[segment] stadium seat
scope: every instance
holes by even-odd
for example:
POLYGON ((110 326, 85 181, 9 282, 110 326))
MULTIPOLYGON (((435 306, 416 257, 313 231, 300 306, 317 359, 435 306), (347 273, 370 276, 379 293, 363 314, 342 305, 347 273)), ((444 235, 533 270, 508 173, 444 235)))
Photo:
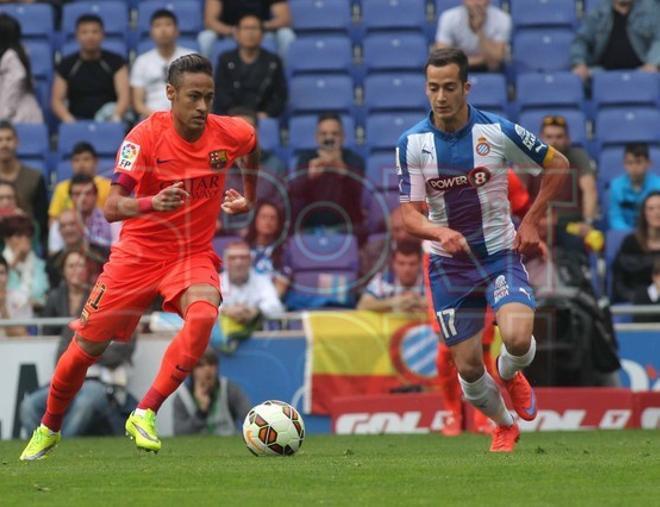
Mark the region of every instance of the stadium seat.
POLYGON ((294 272, 298 270, 334 270, 357 271, 358 267, 358 251, 356 238, 352 235, 337 233, 322 233, 310 232, 294 234, 289 240, 287 246, 288 253, 287 257, 294 272))
POLYGON ((586 14, 600 6, 603 3, 611 4, 611 0, 583 0, 584 8, 584 13, 586 14))
POLYGON ((632 231, 628 230, 609 230, 606 232, 605 251, 605 258, 608 271, 611 271, 611 266, 624 239, 632 231))
POLYGON ((418 74, 405 74, 393 73, 391 74, 375 74, 367 76, 365 83, 365 106, 368 113, 386 110, 419 110, 427 107, 428 101, 424 93, 425 85, 424 75, 418 74))
MULTIPOLYGON (((395 190, 388 190, 378 191, 369 195, 365 195, 364 207, 368 210, 367 226, 370 234, 387 232, 389 225, 389 217, 392 211, 400 206, 400 200, 398 188, 395 190)), ((393 157, 394 152, 390 153, 393 157)))
POLYGON ((426 22, 426 4, 424 0, 369 0, 362 3, 362 19, 364 27, 367 32, 376 31, 422 30, 426 22))
POLYGON ((289 91, 291 111, 295 114, 312 113, 317 113, 321 111, 351 111, 354 106, 354 98, 353 83, 351 77, 340 75, 305 75, 293 77, 290 82, 289 91))
MULTIPOLYGON (((117 54, 125 58, 128 58, 128 51, 126 42, 115 39, 105 39, 102 43, 102 48, 106 50, 117 54)), ((79 46, 77 40, 72 40, 62 45, 60 51, 63 58, 79 51, 79 46)))
POLYGON ((583 85, 579 77, 570 72, 558 72, 549 74, 533 73, 527 73, 518 76, 516 83, 517 97, 516 104, 519 111, 530 108, 540 108, 561 107, 582 108, 584 100, 584 90, 583 85))
MULTIPOLYGON (((444 11, 464 4, 463 0, 435 0, 435 12, 437 17, 443 13, 444 11)), ((501 0, 491 0, 490 4, 497 7, 501 7, 501 0)))
POLYGON ((505 78, 502 74, 490 73, 470 74, 469 80, 473 84, 468 97, 469 102, 476 107, 481 108, 487 111, 508 116, 507 87, 505 78))
POLYGON ((121 1, 103 0, 105 1, 86 1, 67 4, 63 6, 62 17, 62 33, 65 40, 71 40, 75 38, 76 21, 82 14, 94 14, 99 16, 103 21, 105 34, 109 37, 125 39, 129 24, 128 8, 125 2, 121 1))
MULTIPOLYGON (((605 189, 613 178, 624 174, 623 160, 624 156, 624 147, 621 146, 617 147, 606 147, 600 152, 597 175, 599 182, 602 182, 605 189)), ((660 147, 650 147, 651 170, 660 173, 660 147)))
POLYGON ((25 40, 23 45, 30 59, 31 70, 34 78, 38 81, 44 81, 50 83, 53 75, 53 56, 50 44, 44 41, 30 40, 25 40))
POLYGON ((200 3, 194 0, 181 0, 173 1, 153 0, 139 1, 138 10, 138 19, 137 32, 142 35, 147 34, 150 29, 150 20, 151 16, 156 10, 165 8, 174 12, 177 17, 179 30, 182 35, 196 36, 203 28, 203 16, 202 7, 200 3))
POLYGON ((660 100, 660 80, 656 74, 638 71, 610 71, 594 73, 592 83, 592 94, 595 107, 600 108, 604 106, 637 105, 657 106, 660 100))
POLYGON ((409 70, 419 72, 425 64, 428 54, 428 44, 426 38, 419 34, 398 32, 387 34, 370 34, 363 41, 364 53, 364 64, 367 72, 397 70, 409 70))
POLYGON ((534 71, 551 72, 570 69, 569 49, 574 37, 573 33, 569 30, 549 29, 530 29, 517 32, 513 39, 513 64, 517 73, 534 71))
POLYGON ((571 109, 560 109, 554 108, 545 110, 531 110, 523 111, 519 117, 518 123, 535 134, 539 134, 543 118, 547 115, 559 115, 564 116, 568 124, 570 136, 573 144, 586 147, 588 143, 586 129, 586 116, 582 111, 571 109))
POLYGON ((293 28, 298 35, 304 35, 308 33, 312 35, 316 35, 320 32, 347 32, 352 23, 351 16, 351 6, 349 0, 295 0, 290 2, 290 6, 293 23, 293 28))
POLYGON ((15 4, 0 4, 0 12, 4 12, 13 17, 20 23, 21 27, 22 37, 26 39, 42 39, 50 42, 54 34, 54 14, 52 6, 42 3, 36 4, 15 4))
POLYGON ((510 6, 510 10, 513 24, 516 29, 531 27, 555 27, 573 29, 577 23, 576 12, 576 2, 573 0, 509 0, 510 6))
POLYGON ((301 38, 297 38, 289 47, 286 60, 288 75, 296 75, 306 73, 342 72, 348 74, 352 71, 352 52, 351 41, 347 36, 335 35, 301 38))
POLYGON ((217 236, 212 239, 212 245, 214 250, 218 256, 222 257, 227 246, 231 243, 238 241, 242 241, 242 238, 239 236, 217 236))
POLYGON ((645 142, 651 144, 660 143, 660 111, 654 108, 623 108, 617 109, 613 108, 600 111, 596 118, 596 137, 600 146, 615 144, 623 144, 631 142, 645 142))
POLYGON ((61 158, 68 158, 75 144, 81 141, 86 141, 93 145, 95 149, 100 156, 114 156, 123 140, 125 132, 125 126, 121 123, 108 122, 104 123, 89 121, 80 121, 73 123, 62 123, 59 128, 58 152, 61 158))
MULTIPOLYGON (((178 38, 177 43, 178 46, 192 50, 199 53, 199 45, 195 37, 186 36, 182 36, 178 38)), ((148 38, 149 39, 144 39, 139 42, 137 48, 137 54, 138 56, 154 48, 155 45, 152 39, 148 38)))
POLYGON ((264 118, 259 120, 258 129, 259 144, 261 148, 268 150, 272 150, 278 147, 280 143, 279 128, 279 121, 274 118, 264 118))
POLYGON ((14 126, 16 130, 19 142, 17 149, 17 154, 19 158, 40 159, 46 161, 49 150, 49 139, 47 127, 43 124, 30 124, 16 123, 14 126))
MULTIPOLYGON (((294 153, 303 150, 317 149, 318 145, 315 138, 315 134, 317 122, 317 115, 306 115, 304 116, 297 116, 290 119, 289 126, 289 146, 294 153)), ((351 116, 345 115, 341 116, 345 139, 345 146, 349 147, 354 147, 356 143, 355 136, 355 125, 354 120, 351 116)))
POLYGON ((366 141, 370 151, 387 150, 393 150, 396 146, 398 140, 402 133, 421 121, 425 118, 425 112, 421 111, 418 113, 384 113, 374 114, 368 117, 366 125, 366 141))
POLYGON ((395 157, 395 153, 378 153, 368 157, 367 162, 366 176, 368 181, 372 184, 375 189, 381 191, 393 191, 398 189, 398 177, 396 169, 395 157))

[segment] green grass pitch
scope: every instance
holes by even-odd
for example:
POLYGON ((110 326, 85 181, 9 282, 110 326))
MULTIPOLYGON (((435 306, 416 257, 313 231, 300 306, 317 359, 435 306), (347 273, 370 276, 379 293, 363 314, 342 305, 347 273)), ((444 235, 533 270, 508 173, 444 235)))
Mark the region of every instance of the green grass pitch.
POLYGON ((138 453, 129 439, 109 438, 87 438, 64 440, 48 459, 33 463, 22 463, 17 460, 24 443, 18 441, 0 442, 0 506, 21 505, 105 506, 110 505, 207 506, 233 506, 324 505, 329 506, 500 505, 582 505, 660 505, 660 431, 596 431, 592 432, 524 434, 515 455, 493 455, 486 452, 490 440, 483 436, 467 435, 451 439, 433 435, 387 436, 309 436, 297 456, 289 458, 256 458, 249 453, 239 438, 197 437, 165 439, 163 449, 158 455, 138 453))

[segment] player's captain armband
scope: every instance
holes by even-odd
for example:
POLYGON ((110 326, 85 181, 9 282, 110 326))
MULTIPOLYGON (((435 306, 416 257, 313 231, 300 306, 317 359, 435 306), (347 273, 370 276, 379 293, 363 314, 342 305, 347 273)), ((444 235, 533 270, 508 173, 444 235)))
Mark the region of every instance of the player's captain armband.
POLYGON ((138 158, 140 151, 140 145, 129 141, 124 141, 121 146, 118 155, 117 168, 126 171, 131 171, 134 167, 134 165, 138 158))
POLYGON ((545 166, 551 162, 554 158, 556 154, 556 150, 551 146, 548 146, 548 149, 545 156, 543 160, 543 166, 545 166))

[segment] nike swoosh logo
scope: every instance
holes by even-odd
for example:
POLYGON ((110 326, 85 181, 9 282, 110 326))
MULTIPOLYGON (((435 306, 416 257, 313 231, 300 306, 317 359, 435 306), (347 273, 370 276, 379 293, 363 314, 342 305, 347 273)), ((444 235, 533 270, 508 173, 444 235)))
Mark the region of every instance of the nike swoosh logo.
POLYGON ((150 441, 154 442, 158 442, 158 439, 156 439, 152 437, 145 431, 139 426, 133 422, 134 423, 132 423, 137 432, 144 438, 150 441))
POLYGON ((160 159, 156 159, 157 164, 164 164, 170 162, 171 162, 175 159, 168 159, 162 160, 160 159))
POLYGON ((536 399, 533 389, 532 391, 532 395, 531 397, 530 406, 524 409, 527 414, 531 417, 533 416, 536 411, 536 399))

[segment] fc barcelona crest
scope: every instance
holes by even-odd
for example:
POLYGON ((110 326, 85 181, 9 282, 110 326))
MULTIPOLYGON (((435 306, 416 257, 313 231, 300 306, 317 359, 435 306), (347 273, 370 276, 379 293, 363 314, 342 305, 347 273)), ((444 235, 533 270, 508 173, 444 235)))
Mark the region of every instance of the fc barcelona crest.
POLYGON ((228 159, 226 150, 215 150, 210 152, 209 153, 209 163, 211 167, 216 170, 224 169, 226 163, 228 159))

